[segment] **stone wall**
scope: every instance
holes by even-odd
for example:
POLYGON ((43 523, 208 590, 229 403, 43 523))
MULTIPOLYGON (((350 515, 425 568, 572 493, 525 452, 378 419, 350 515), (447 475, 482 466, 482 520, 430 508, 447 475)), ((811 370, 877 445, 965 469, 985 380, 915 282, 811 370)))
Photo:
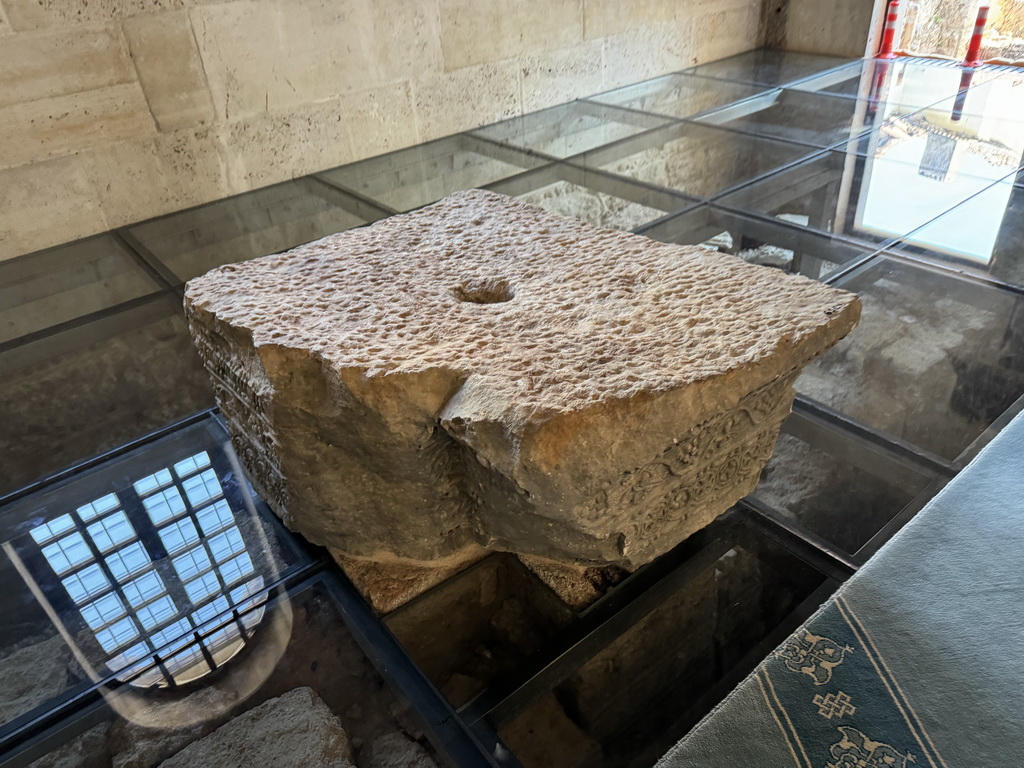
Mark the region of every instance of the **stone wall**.
POLYGON ((873 46, 875 35, 879 30, 886 2, 879 0, 766 0, 764 25, 767 45, 789 50, 860 58, 873 46))
POLYGON ((200 0, 0 0, 0 259, 477 126, 756 47, 761 28, 762 0, 232 0, 223 3, 200 0))

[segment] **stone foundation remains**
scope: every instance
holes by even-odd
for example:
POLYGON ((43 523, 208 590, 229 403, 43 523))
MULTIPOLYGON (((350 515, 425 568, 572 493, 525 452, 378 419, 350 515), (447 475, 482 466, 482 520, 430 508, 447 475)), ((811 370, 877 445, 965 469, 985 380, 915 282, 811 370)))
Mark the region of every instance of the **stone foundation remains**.
POLYGON ((861 305, 855 295, 722 254, 599 229, 496 194, 476 190, 455 194, 429 207, 254 261, 220 268, 188 283, 185 300, 189 323, 248 474, 259 492, 290 527, 350 560, 409 567, 452 565, 479 557, 480 547, 511 551, 555 566, 635 568, 672 548, 752 490, 792 404, 794 380, 804 365, 846 335, 857 324, 861 305))

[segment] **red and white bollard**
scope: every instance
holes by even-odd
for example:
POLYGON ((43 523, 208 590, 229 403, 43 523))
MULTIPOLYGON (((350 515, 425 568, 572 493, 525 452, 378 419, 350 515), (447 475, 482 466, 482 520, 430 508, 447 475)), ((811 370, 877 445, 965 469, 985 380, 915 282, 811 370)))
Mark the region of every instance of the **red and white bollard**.
POLYGON ((880 57, 872 62, 873 69, 871 90, 868 95, 867 106, 869 116, 873 118, 877 112, 879 106, 883 99, 891 69, 895 68, 895 63, 890 60, 880 57))
POLYGON ((975 72, 975 69, 964 68, 962 72, 961 80, 957 94, 954 103, 950 119, 954 122, 958 122, 962 119, 964 111, 967 95, 970 89, 975 72))
POLYGON ((897 57, 894 51, 895 34, 899 12, 899 4, 898 0, 892 0, 889 4, 878 58, 885 59, 893 59, 897 57))
POLYGON ((976 67, 982 64, 979 58, 982 43, 982 39, 987 21, 990 6, 984 5, 979 8, 975 27, 970 42, 967 54, 962 66, 969 67, 976 67))

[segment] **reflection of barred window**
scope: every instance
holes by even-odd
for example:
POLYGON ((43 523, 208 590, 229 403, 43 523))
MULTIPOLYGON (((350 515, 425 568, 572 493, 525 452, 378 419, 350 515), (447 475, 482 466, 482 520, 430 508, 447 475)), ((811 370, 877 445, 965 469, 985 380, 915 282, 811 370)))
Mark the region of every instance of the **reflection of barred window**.
POLYGON ((32 529, 31 534, 101 649, 112 672, 141 686, 182 684, 206 674, 238 652, 262 614, 262 608, 240 615, 258 602, 250 598, 263 587, 207 451, 203 451, 136 481, 127 491, 108 494, 32 529), (129 510, 138 510, 129 520, 129 510))

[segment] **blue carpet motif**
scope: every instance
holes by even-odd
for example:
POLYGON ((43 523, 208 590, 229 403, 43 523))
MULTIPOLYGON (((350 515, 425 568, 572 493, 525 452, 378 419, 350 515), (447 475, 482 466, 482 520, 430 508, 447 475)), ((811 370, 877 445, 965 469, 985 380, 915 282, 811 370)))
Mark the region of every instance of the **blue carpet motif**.
POLYGON ((859 570, 824 607, 779 647, 707 717, 659 761, 658 768, 1016 768, 1024 764, 1024 570, 1024 414, 1016 418, 898 534, 859 570))

